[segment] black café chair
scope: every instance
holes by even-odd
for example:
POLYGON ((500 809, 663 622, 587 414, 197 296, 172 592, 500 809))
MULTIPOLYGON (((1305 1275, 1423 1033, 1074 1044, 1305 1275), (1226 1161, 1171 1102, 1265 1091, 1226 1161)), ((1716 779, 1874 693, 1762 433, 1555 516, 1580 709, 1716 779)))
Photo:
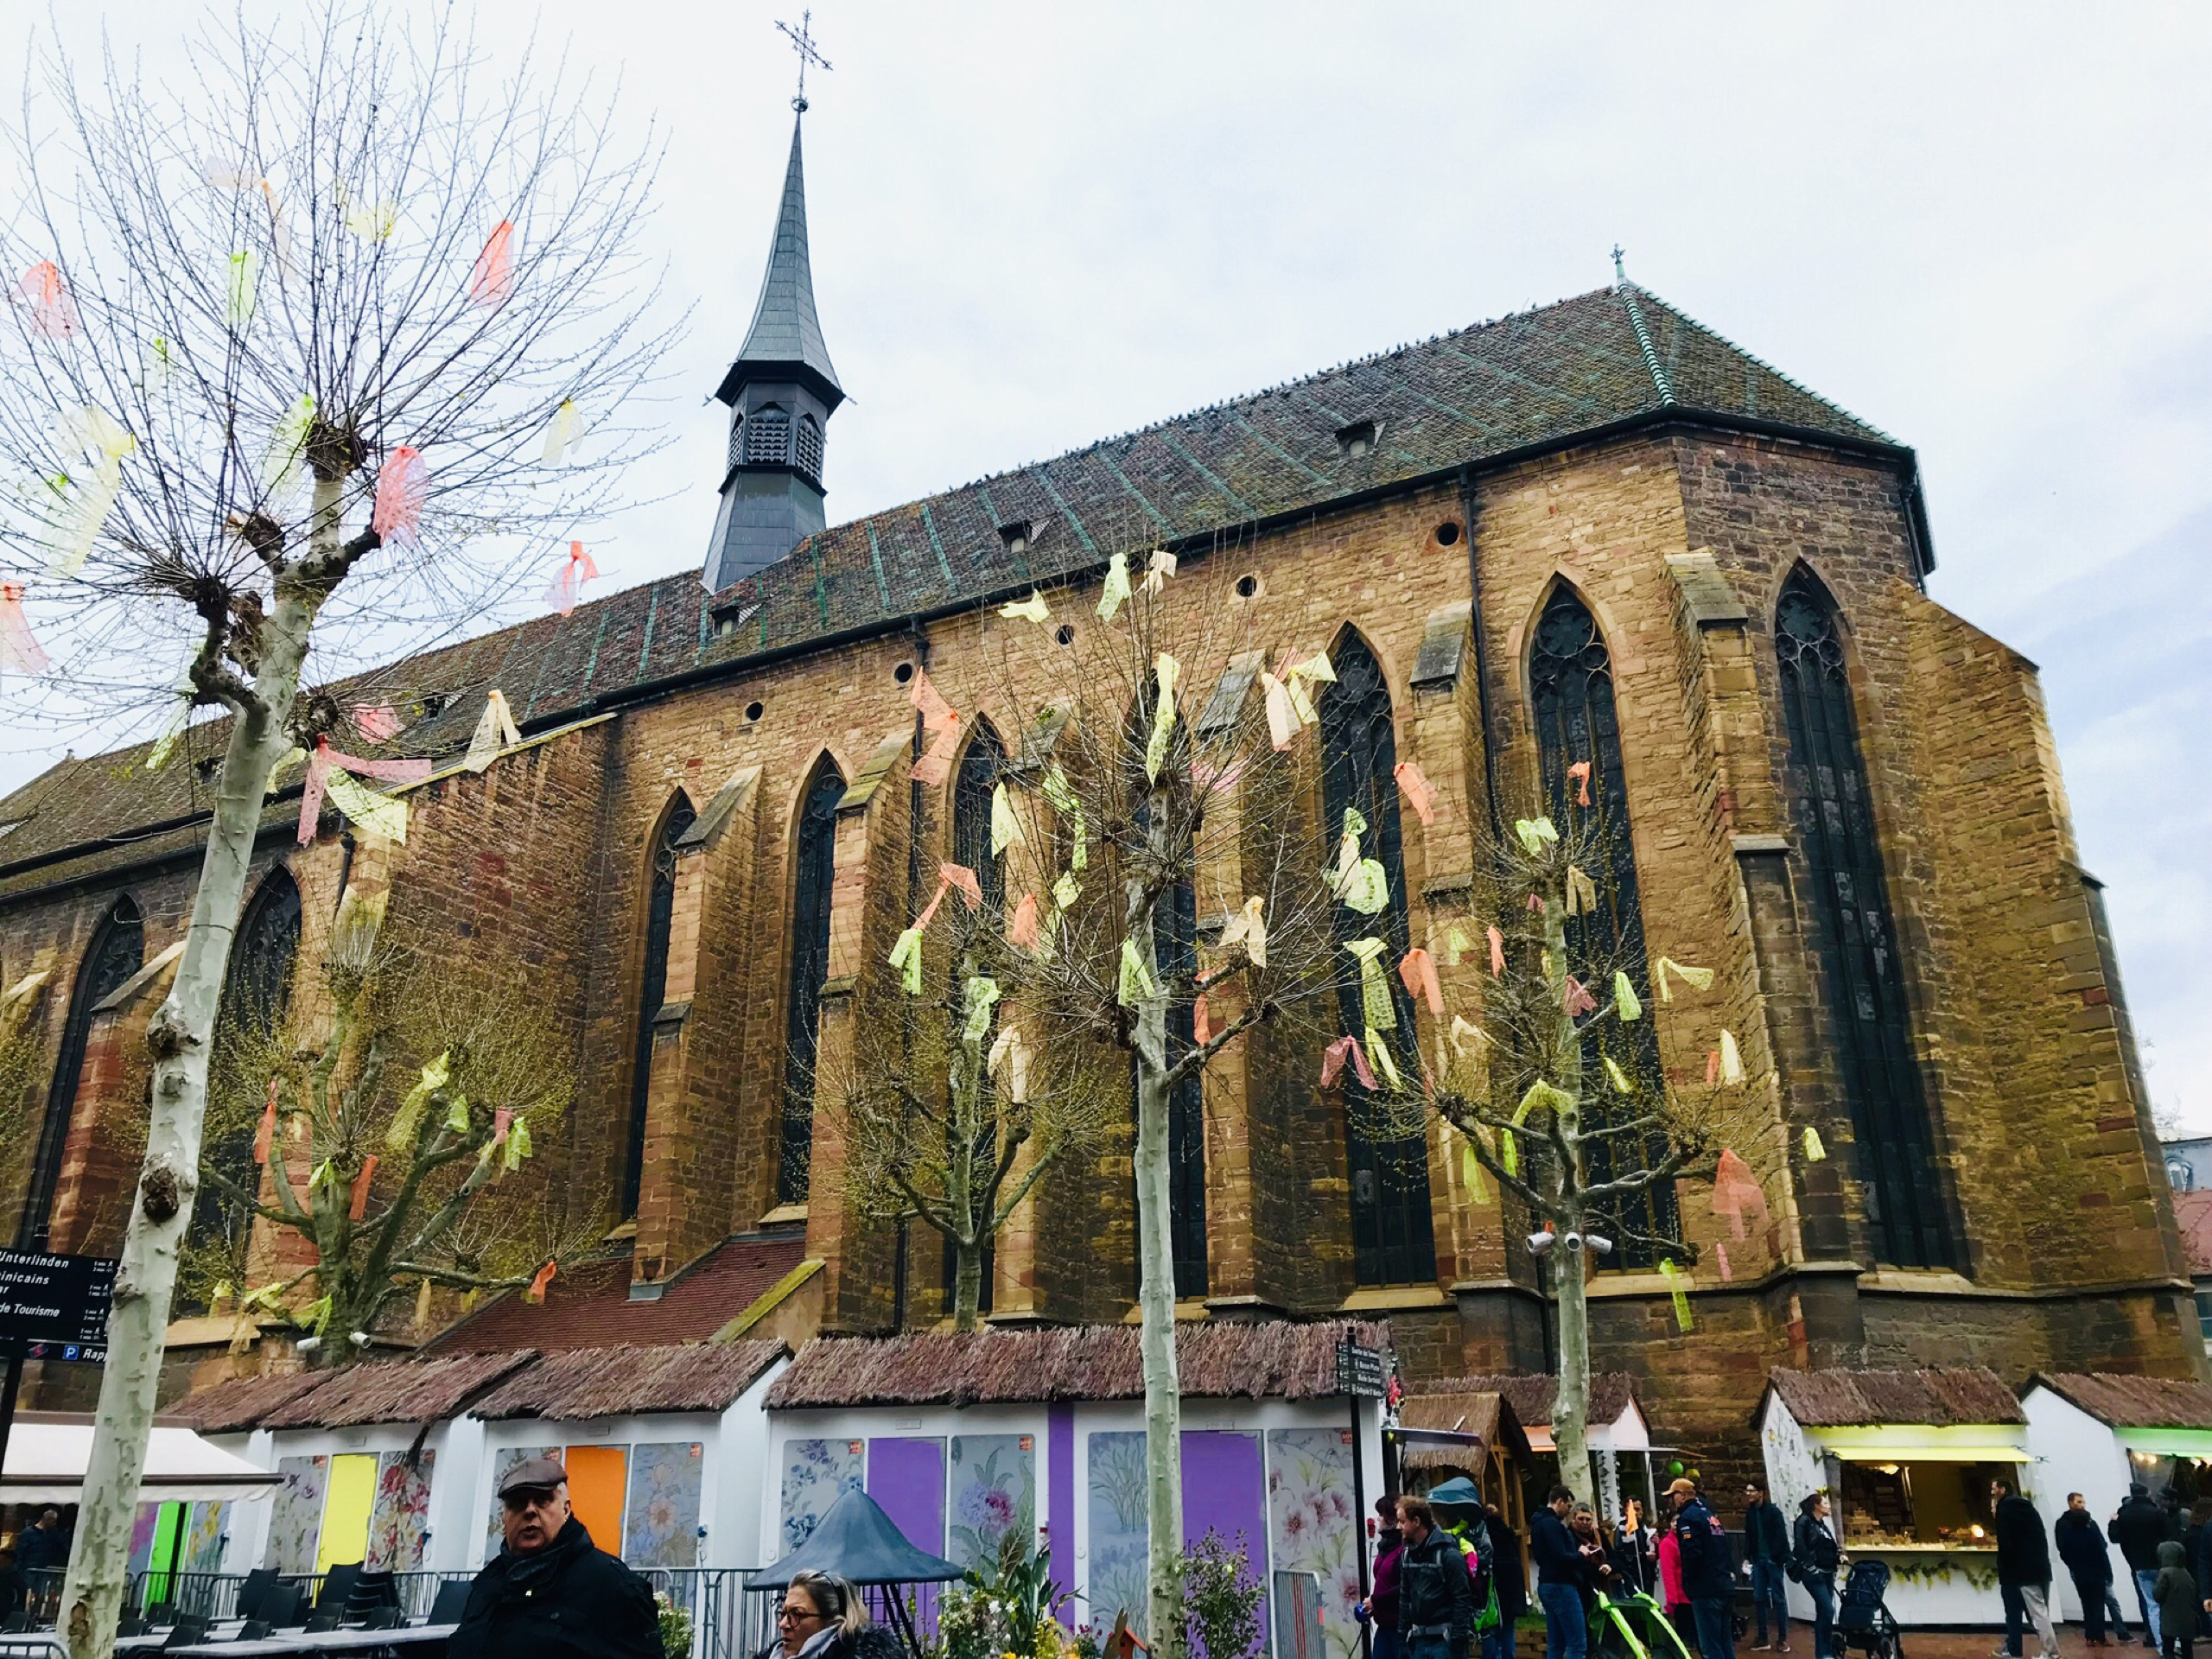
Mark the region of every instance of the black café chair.
POLYGON ((313 1604, 317 1613, 327 1611, 340 1614, 343 1613, 354 1585, 363 1573, 359 1563, 334 1565, 327 1570, 313 1604))
POLYGON ((175 1622, 177 1616, 174 1605, 167 1601, 160 1601, 148 1605, 143 1621, 148 1630, 169 1628, 175 1622))
POLYGON ((133 1637, 145 1636, 150 1632, 151 1627, 145 1617, 126 1613, 119 1617, 117 1633, 118 1637, 133 1637))
POLYGON ((261 1599, 255 1616, 257 1620, 272 1630, 295 1626, 302 1623, 305 1616, 305 1592, 297 1585, 280 1583, 272 1586, 261 1599))
POLYGON ((194 1645, 205 1641, 209 1629, 209 1621, 202 1616, 192 1614, 179 1614, 161 1645, 164 1650, 194 1645))
POLYGON ((370 1570, 363 1568, 349 1587, 342 1611, 343 1622, 368 1629, 395 1628, 400 1618, 400 1605, 396 1575, 390 1570, 370 1570))
POLYGON ((249 1621, 264 1618, 264 1605, 265 1599, 278 1585, 278 1575, 274 1568, 262 1567, 250 1570, 239 1588, 235 1608, 237 1616, 249 1621))
POLYGON ((469 1578, 443 1580, 440 1585, 426 1622, 433 1625, 458 1624, 465 1610, 474 1582, 469 1578))
POLYGON ((17 1634, 28 1632, 34 1627, 30 1614, 26 1611, 19 1611, 8 1614, 4 1620, 0 1620, 0 1634, 17 1634))

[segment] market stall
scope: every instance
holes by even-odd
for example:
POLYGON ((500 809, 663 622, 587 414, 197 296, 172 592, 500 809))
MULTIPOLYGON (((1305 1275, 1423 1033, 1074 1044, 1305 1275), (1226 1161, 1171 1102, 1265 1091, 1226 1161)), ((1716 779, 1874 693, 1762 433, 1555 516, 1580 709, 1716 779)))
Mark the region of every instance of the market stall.
MULTIPOLYGON (((1621 1516, 1624 1498, 1637 1497, 1649 1516, 1653 1511, 1655 1446, 1630 1376, 1625 1373, 1595 1373, 1590 1377, 1586 1421, 1594 1489, 1600 1513, 1611 1522, 1621 1516)), ((1497 1391, 1506 1399, 1525 1434, 1529 1456, 1519 1465, 1535 1484, 1548 1485, 1559 1477, 1551 1422, 1557 1379, 1544 1374, 1497 1374, 1470 1376, 1427 1386, 1435 1393, 1497 1391)))
MULTIPOLYGON (((1903 1625, 1987 1623, 2001 1618, 1989 1490, 1993 1477, 2007 1477, 2029 1491, 2027 1421, 2016 1397, 1993 1371, 1976 1369, 1908 1371, 1774 1371, 1755 1414, 1771 1497, 1793 1518, 1802 1498, 1819 1490, 1829 1493, 1838 1536, 1848 1558, 1878 1557, 1891 1567, 1889 1607, 1903 1625)), ((1794 1615, 1811 1618, 1811 1599, 1801 1586, 1789 1589, 1794 1615)))

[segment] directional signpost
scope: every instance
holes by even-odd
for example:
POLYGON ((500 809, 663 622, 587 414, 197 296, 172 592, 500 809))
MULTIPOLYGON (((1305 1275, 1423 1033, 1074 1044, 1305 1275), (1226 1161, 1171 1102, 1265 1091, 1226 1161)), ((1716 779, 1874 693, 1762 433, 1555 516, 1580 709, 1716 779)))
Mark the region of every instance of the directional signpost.
MULTIPOLYGON (((1338 1391, 1349 1398, 1356 1512, 1358 1517, 1355 1529, 1361 1599, 1366 1600, 1369 1594, 1369 1566, 1366 1537, 1368 1520, 1364 1491, 1363 1443, 1359 1405, 1361 1398, 1383 1398, 1387 1391, 1387 1377, 1381 1351, 1348 1340, 1340 1341, 1336 1351, 1338 1391)), ((1360 1626, 1363 1655, 1370 1653, 1370 1626, 1363 1622, 1360 1626)))
POLYGON ((25 1359, 104 1363, 106 1357, 106 1327, 118 1263, 107 1258, 0 1249, 0 1360, 4 1360, 4 1393, 0 1395, 0 1468, 3 1464, 25 1359))

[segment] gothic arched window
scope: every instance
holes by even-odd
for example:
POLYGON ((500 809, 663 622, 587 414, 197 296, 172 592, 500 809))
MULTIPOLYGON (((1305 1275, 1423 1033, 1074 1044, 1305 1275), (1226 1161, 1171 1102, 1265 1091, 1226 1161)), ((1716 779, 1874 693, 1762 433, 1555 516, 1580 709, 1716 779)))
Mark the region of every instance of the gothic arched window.
MULTIPOLYGON (((1351 634, 1333 655, 1337 683, 1326 688, 1318 712, 1323 747, 1324 860, 1332 868, 1346 810, 1356 810, 1369 826, 1362 847, 1385 869, 1389 903, 1372 918, 1338 904, 1331 909, 1336 943, 1380 934, 1385 945, 1385 972, 1399 1022, 1396 1032, 1385 1034, 1403 1075, 1417 1075, 1414 1007, 1392 969, 1409 948, 1391 698, 1381 665, 1363 640, 1351 634)), ((1347 1075, 1347 1136, 1357 1274, 1360 1284, 1424 1283, 1435 1277, 1434 1243, 1425 1137, 1421 1133, 1390 1140, 1376 1140, 1363 1129, 1359 1084, 1347 1075)), ((1357 976, 1346 971, 1339 981, 1339 1013, 1343 1031, 1365 1039, 1361 990, 1357 976)))
POLYGON ((622 1215, 634 1217, 640 1197, 657 1020, 665 998, 668 955, 671 940, 677 843, 697 817, 688 798, 680 791, 667 808, 655 845, 647 893, 644 955, 639 986, 630 1113, 622 1179, 622 1215))
POLYGON ((779 1205, 805 1203, 809 1194, 815 1076, 820 999, 827 975, 835 868, 836 813, 847 785, 835 764, 825 757, 802 799, 795 842, 795 876, 790 974, 787 994, 787 1061, 779 1140, 776 1199, 779 1205))
POLYGON ((59 1182, 61 1161, 95 1008, 140 971, 143 957, 143 925, 138 907, 127 895, 122 896, 96 929, 80 965, 48 1100, 18 1231, 20 1249, 45 1250, 49 1240, 50 1211, 59 1182))
POLYGON ((1955 1247, 1902 978, 1884 870, 1833 601, 1809 573, 1800 568, 1784 585, 1777 615, 1776 644, 1789 746, 1789 793, 1813 886, 1818 960, 1839 1072, 1853 1125, 1871 1246, 1878 1262, 1911 1268, 1955 1266, 1955 1247))
MULTIPOLYGON (((1001 747, 988 721, 978 719, 974 735, 963 754, 954 780, 952 828, 953 861, 976 872, 986 905, 995 912, 1004 905, 1004 876, 1001 861, 992 855, 990 846, 991 802, 1004 763, 1001 747)), ((987 1243, 983 1255, 979 1311, 987 1314, 992 1310, 995 1250, 987 1243)), ((957 1266, 957 1253, 949 1239, 944 1243, 942 1271, 946 1309, 950 1309, 957 1266)), ((979 1157, 995 1151, 996 1137, 993 1133, 979 1149, 979 1157)), ((987 1075, 981 1084, 987 1092, 994 1086, 987 1075)))
MULTIPOLYGON (((1599 901, 1597 912, 1567 921, 1569 954, 1580 961, 1609 961, 1623 967, 1649 1004, 1648 964, 1609 652, 1595 618, 1576 594, 1562 583, 1549 595, 1536 625, 1529 668, 1543 800, 1556 822, 1592 822, 1604 846, 1603 862, 1592 874, 1599 901), (1580 807, 1580 788, 1567 769, 1582 761, 1592 761, 1590 809, 1580 807)), ((1617 1248, 1607 1266, 1649 1267, 1656 1258, 1655 1243, 1675 1236, 1679 1217, 1672 1182, 1647 1187, 1611 1211, 1617 1248)), ((1606 1053, 1655 1093, 1664 1089, 1664 1078, 1653 1022, 1649 1019, 1626 1025, 1608 1020, 1601 1035, 1585 1039, 1592 1075, 1606 1053)), ((1602 1136, 1590 1142, 1589 1174, 1593 1182, 1608 1179, 1623 1148, 1602 1136)), ((1646 1161, 1665 1156, 1664 1137, 1656 1137, 1642 1149, 1646 1161)))
MULTIPOLYGON (((271 870, 243 912, 232 945, 219 1016, 217 1042, 245 1044, 250 1066, 257 1071, 260 1052, 282 1023, 290 995, 302 925, 302 899, 294 878, 281 866, 271 870)), ((233 1198, 213 1179, 201 1181, 188 1235, 188 1243, 203 1246, 227 1236, 233 1246, 243 1244, 251 1206, 233 1198)), ((202 1160, 238 1187, 250 1189, 256 1185, 252 1148, 255 1125, 249 1120, 207 1140, 202 1160)))

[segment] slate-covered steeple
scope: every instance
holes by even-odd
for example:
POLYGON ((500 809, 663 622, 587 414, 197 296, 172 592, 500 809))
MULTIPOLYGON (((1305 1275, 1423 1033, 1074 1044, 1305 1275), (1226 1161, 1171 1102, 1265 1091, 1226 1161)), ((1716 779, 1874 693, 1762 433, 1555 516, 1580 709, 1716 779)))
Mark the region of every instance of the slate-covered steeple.
POLYGON ((802 162, 801 114, 795 124, 784 188, 764 282, 746 340, 714 394, 732 410, 721 499, 706 559, 705 585, 715 591, 784 557, 802 540, 824 528, 823 459, 825 423, 844 397, 823 339, 811 284, 802 162))

